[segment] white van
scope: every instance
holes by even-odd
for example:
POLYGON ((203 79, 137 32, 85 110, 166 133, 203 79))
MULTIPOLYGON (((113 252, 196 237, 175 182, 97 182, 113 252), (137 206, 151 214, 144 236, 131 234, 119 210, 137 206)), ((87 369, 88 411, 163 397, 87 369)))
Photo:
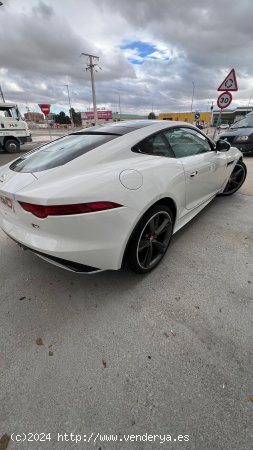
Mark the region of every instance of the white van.
POLYGON ((27 124, 22 118, 18 108, 16 104, 10 103, 0 103, 0 152, 5 150, 10 153, 14 153, 19 151, 22 144, 32 141, 31 134, 28 128, 27 124))

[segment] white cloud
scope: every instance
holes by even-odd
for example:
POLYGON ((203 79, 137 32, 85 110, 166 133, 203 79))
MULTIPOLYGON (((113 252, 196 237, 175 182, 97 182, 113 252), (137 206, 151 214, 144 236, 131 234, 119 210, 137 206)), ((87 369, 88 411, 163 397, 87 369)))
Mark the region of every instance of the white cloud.
POLYGON ((216 2, 185 0, 170 3, 166 0, 130 0, 123 2, 112 0, 76 0, 72 3, 68 0, 28 0, 10 1, 0 8, 0 82, 7 99, 22 103, 36 106, 39 101, 49 102, 56 107, 67 107, 66 89, 63 85, 69 82, 72 103, 78 109, 86 109, 91 99, 90 74, 85 69, 87 60, 79 57, 81 52, 91 52, 100 56, 99 65, 102 69, 95 73, 98 103, 116 109, 120 91, 122 111, 140 112, 149 111, 153 102, 155 109, 174 110, 190 107, 192 90, 192 80, 195 80, 195 104, 198 109, 206 108, 208 102, 217 98, 217 87, 231 68, 235 67, 238 79, 239 91, 233 95, 234 100, 232 107, 241 104, 246 104, 253 91, 253 59, 249 56, 253 53, 251 0, 220 0, 217 8, 216 2), (119 50, 123 43, 136 41, 148 42, 154 47, 154 51, 145 57, 135 49, 119 50), (144 63, 132 65, 129 60, 144 63))

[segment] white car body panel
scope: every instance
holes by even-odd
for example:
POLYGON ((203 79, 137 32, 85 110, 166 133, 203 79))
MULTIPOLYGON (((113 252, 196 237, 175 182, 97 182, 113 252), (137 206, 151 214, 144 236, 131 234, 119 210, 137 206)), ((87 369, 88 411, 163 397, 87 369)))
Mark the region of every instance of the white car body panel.
MULTIPOLYGON (((0 197, 12 198, 13 204, 12 210, 0 202, 0 226, 8 235, 21 244, 37 252, 45 259, 50 256, 92 267, 97 270, 120 269, 128 241, 135 227, 145 212, 155 203, 161 199, 168 198, 173 201, 177 212, 174 227, 174 233, 182 227, 212 200, 217 193, 222 191, 236 162, 241 156, 241 152, 232 146, 228 152, 209 152, 182 158, 173 158, 135 153, 130 150, 133 146, 152 133, 173 126, 188 126, 184 123, 157 121, 150 126, 142 128, 108 142, 62 166, 37 173, 21 173, 10 170, 8 164, 0 169, 0 197), (108 201, 120 204, 120 208, 85 214, 62 216, 52 216, 41 219, 24 210, 20 205, 19 201, 43 205, 56 205, 108 201), (235 162, 227 166, 228 161, 235 162)), ((54 264, 61 266, 56 260, 54 264)))

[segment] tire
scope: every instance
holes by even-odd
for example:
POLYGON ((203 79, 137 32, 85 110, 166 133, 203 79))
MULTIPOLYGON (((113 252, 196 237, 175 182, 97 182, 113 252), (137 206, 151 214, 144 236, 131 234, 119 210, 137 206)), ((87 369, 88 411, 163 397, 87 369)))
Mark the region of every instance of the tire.
POLYGON ((4 146, 5 150, 9 153, 16 153, 20 151, 20 144, 17 140, 13 139, 8 139, 7 141, 6 139, 4 146))
POLYGON ((239 190, 243 184, 246 178, 247 174, 247 168, 245 164, 241 161, 238 161, 235 166, 226 185, 226 186, 223 191, 220 195, 223 196, 228 196, 233 194, 239 190))
POLYGON ((132 271, 141 274, 147 273, 154 269, 160 262, 163 258, 168 248, 172 236, 174 217, 169 207, 162 204, 158 204, 146 212, 135 229, 129 243, 127 253, 127 259, 128 265, 132 271))

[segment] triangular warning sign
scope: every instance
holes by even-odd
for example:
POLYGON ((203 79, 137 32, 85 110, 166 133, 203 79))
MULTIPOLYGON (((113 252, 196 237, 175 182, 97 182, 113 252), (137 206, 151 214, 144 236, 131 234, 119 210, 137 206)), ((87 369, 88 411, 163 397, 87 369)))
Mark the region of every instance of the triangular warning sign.
POLYGON ((236 77, 234 68, 232 69, 228 75, 221 84, 217 90, 218 91, 237 91, 238 89, 236 77))

